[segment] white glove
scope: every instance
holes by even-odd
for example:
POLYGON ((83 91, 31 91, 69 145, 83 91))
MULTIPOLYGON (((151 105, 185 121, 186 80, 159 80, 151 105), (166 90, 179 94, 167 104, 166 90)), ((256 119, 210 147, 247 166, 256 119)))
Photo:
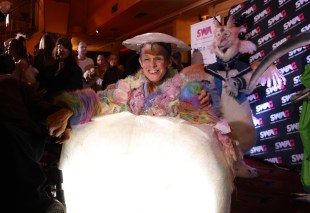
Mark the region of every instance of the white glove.
POLYGON ((83 77, 87 80, 89 80, 93 78, 95 74, 95 69, 94 68, 90 68, 90 69, 85 71, 83 75, 83 77))
POLYGON ((86 79, 88 79, 90 77, 91 71, 89 70, 87 70, 83 73, 83 77, 86 79))
POLYGON ((229 95, 233 97, 237 97, 239 92, 239 87, 238 82, 237 80, 233 78, 230 78, 226 80, 223 87, 224 87, 229 95))
POLYGON ((99 77, 96 81, 96 83, 98 86, 102 86, 102 82, 104 81, 100 78, 99 77))

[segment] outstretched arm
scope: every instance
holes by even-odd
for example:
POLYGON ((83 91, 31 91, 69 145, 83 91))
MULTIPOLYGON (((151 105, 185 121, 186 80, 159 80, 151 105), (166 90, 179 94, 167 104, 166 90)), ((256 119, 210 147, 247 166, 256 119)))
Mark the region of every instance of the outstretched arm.
POLYGON ((63 108, 52 114, 47 117, 46 124, 49 130, 49 134, 52 136, 54 136, 60 138, 60 141, 64 141, 61 138, 66 139, 69 137, 68 133, 70 133, 69 130, 69 128, 67 128, 69 121, 70 117, 74 114, 73 113, 71 110, 64 108, 63 108))

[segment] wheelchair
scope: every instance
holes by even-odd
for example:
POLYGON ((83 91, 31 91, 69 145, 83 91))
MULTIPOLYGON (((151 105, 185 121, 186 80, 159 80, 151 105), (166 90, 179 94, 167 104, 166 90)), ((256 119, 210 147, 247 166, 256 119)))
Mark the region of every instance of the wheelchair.
POLYGON ((43 213, 66 213, 66 207, 64 193, 62 186, 63 180, 62 171, 56 167, 49 167, 45 169, 46 177, 47 175, 47 180, 45 184, 42 188, 42 195, 40 201, 40 211, 43 213))

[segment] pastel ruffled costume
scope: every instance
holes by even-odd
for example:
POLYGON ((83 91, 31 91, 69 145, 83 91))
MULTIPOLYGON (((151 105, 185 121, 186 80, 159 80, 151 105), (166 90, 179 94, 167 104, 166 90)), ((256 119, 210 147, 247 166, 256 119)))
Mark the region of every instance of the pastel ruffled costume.
POLYGON ((75 112, 70 124, 74 125, 70 141, 64 144, 60 161, 60 167, 63 171, 65 196, 69 212, 149 212, 230 212, 230 203, 236 164, 239 159, 239 155, 230 139, 226 134, 231 130, 220 117, 218 101, 216 94, 207 82, 203 81, 203 73, 177 74, 170 78, 173 74, 168 72, 167 80, 163 83, 157 91, 151 94, 147 94, 147 81, 141 73, 119 81, 116 85, 100 92, 95 96, 93 90, 83 90, 69 93, 56 99, 56 103, 70 108, 75 112), (199 109, 198 94, 203 87, 212 95, 213 107, 206 110, 199 109), (86 101, 87 92, 91 101, 86 101), (95 115, 90 122, 84 123, 95 115), (84 110, 83 105, 87 106, 84 110), (79 99, 83 101, 74 101, 79 99))

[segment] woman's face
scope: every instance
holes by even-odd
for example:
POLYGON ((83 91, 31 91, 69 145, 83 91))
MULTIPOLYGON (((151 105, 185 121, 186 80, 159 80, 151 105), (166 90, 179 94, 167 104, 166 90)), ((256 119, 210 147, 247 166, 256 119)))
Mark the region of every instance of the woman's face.
POLYGON ((58 44, 57 47, 57 54, 61 60, 68 58, 69 54, 70 54, 70 50, 68 49, 64 46, 60 44, 58 44))
POLYGON ((98 55, 97 58, 97 64, 100 70, 106 70, 110 67, 108 67, 108 63, 106 59, 103 55, 98 55))
POLYGON ((171 58, 167 59, 165 56, 166 54, 166 50, 161 46, 157 44, 146 44, 141 50, 139 61, 142 68, 144 74, 148 80, 155 84, 160 82, 165 75, 166 73, 167 68, 171 63, 171 58))

